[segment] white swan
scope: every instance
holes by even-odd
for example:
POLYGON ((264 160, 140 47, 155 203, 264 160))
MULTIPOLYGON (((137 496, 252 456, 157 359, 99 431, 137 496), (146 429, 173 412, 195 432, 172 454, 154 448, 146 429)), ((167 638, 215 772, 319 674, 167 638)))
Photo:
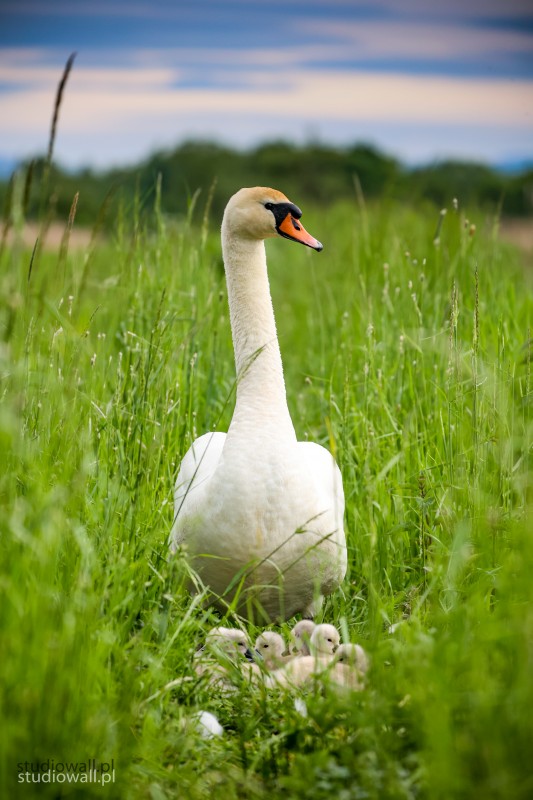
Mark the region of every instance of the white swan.
POLYGON ((209 631, 206 636, 205 646, 201 649, 210 652, 216 651, 223 652, 231 658, 238 656, 250 657, 250 641, 247 633, 239 629, 217 626, 209 631))
POLYGON ((293 654, 302 655, 310 655, 310 650, 309 648, 311 636, 315 627, 315 623, 311 620, 305 619, 298 622, 292 629, 290 635, 290 649, 293 654))
POLYGON ((309 646, 311 656, 319 657, 332 656, 340 645, 340 635, 336 628, 330 624, 323 623, 319 625, 315 626, 311 635, 309 646))
POLYGON ((293 659, 293 655, 284 655, 286 648, 285 642, 282 636, 276 632, 272 631, 265 631, 256 638, 254 647, 256 652, 259 653, 263 660, 264 666, 267 670, 271 670, 279 668, 293 659))
POLYGON ((339 645, 340 635, 333 625, 323 624, 315 627, 310 642, 311 655, 306 655, 294 658, 291 662, 270 674, 265 680, 265 686, 270 689, 279 688, 293 688, 313 683, 331 687, 336 691, 361 691, 364 687, 364 678, 369 664, 367 655, 359 645, 351 644, 339 645))
POLYGON ((335 652, 334 659, 335 663, 343 664, 349 666, 354 667, 361 676, 366 675, 370 667, 370 660, 368 654, 360 645, 352 643, 346 643, 339 646, 335 652))
POLYGON ((212 629, 208 632, 204 645, 195 653, 193 663, 195 672, 198 677, 206 679, 210 688, 215 689, 223 694, 232 693, 235 689, 233 678, 240 674, 241 669, 246 666, 255 667, 253 663, 253 656, 250 649, 250 641, 248 635, 242 630, 219 626, 212 629))
POLYGON ((296 659, 286 667, 276 671, 266 678, 265 685, 268 689, 282 688, 291 689, 309 684, 313 684, 323 687, 328 687, 337 692, 341 690, 360 691, 364 689, 364 684, 357 670, 342 663, 318 661, 313 661, 309 656, 296 659))
POLYGON ((286 664, 274 671, 266 684, 270 688, 280 685, 300 685, 313 676, 321 673, 332 666, 335 652, 340 642, 340 635, 334 626, 330 624, 321 624, 314 627, 308 646, 311 655, 299 655, 293 658, 286 664))
POLYGON ((312 617, 322 596, 336 590, 346 572, 346 545, 343 527, 344 501, 341 474, 330 452, 317 444, 297 441, 286 400, 283 372, 268 281, 264 238, 280 235, 320 251, 323 246, 305 231, 300 221, 301 211, 281 193, 273 189, 257 187, 239 190, 228 202, 222 224, 222 240, 237 376, 236 406, 228 433, 206 433, 194 442, 182 461, 175 489, 175 519, 169 542, 173 551, 182 545, 203 582, 214 592, 216 604, 225 609, 229 605, 248 619, 264 622, 288 619, 298 612, 312 617))

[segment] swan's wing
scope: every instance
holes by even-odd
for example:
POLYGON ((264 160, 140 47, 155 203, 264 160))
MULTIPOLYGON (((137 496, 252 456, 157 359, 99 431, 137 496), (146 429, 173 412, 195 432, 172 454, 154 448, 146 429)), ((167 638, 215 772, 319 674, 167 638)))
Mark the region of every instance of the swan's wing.
POLYGON ((341 472, 332 455, 327 449, 313 442, 298 442, 298 449, 304 460, 305 468, 313 475, 319 500, 324 506, 324 511, 334 522, 334 529, 338 531, 344 540, 344 516, 345 502, 341 472))
POLYGON ((185 455, 181 463, 174 491, 174 522, 170 537, 171 548, 174 550, 182 542, 184 531, 179 521, 200 504, 200 499, 203 494, 203 490, 215 471, 219 462, 226 437, 225 433, 219 432, 205 433, 195 441, 185 455))
MULTIPOLYGON (((329 451, 316 443, 300 442, 298 448, 307 472, 312 475, 315 495, 314 504, 317 515, 309 527, 321 537, 325 537, 334 547, 333 551, 329 550, 331 561, 328 576, 324 576, 322 587, 322 594, 330 594, 344 578, 347 570, 347 551, 344 527, 344 517, 345 501, 341 473, 333 457, 329 451)), ((317 598, 306 610, 306 614, 313 615, 320 606, 321 599, 317 598)))

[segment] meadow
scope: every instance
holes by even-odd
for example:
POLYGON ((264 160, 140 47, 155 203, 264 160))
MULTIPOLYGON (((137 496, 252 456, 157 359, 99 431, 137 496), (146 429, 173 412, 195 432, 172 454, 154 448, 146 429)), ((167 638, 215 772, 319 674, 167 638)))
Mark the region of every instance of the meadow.
POLYGON ((321 255, 282 240, 267 242, 270 277, 291 412, 299 438, 317 441, 331 448, 343 473, 350 570, 341 590, 327 600, 320 617, 366 647, 373 661, 367 690, 340 699, 328 692, 306 693, 307 719, 296 713, 292 697, 266 693, 244 683, 230 699, 213 693, 201 679, 168 686, 178 678, 191 676, 193 652, 220 617, 186 592, 188 568, 182 559, 168 560, 167 539, 173 519, 172 492, 180 459, 197 434, 229 426, 236 386, 217 218, 204 194, 191 198, 188 215, 172 219, 161 213, 156 189, 152 212, 142 218, 136 200, 120 208, 111 235, 79 250, 68 247, 69 224, 60 247, 31 251, 16 236, 1 254, 0 360, 1 648, 0 797, 241 798, 377 799, 522 798, 532 797, 533 687, 533 499, 531 338, 533 273, 517 250, 499 239, 497 216, 462 207, 461 198, 443 214, 430 205, 410 206, 387 200, 366 205, 363 197, 303 209, 305 227, 325 244, 321 255), (115 762, 115 782, 106 786, 19 783, 19 763, 85 761, 115 762), (190 717, 199 709, 214 711, 226 731, 222 737, 204 739, 190 717))

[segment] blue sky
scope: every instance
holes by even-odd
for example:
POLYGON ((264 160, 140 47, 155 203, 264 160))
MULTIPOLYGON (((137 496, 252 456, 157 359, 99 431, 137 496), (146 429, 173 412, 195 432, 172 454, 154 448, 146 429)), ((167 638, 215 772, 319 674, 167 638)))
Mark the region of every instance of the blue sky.
POLYGON ((68 54, 78 52, 62 107, 56 150, 56 160, 68 166, 107 166, 134 162, 156 148, 171 147, 185 138, 200 137, 244 147, 277 137, 304 142, 311 139, 337 144, 368 141, 411 164, 449 157, 474 159, 499 164, 533 159, 533 3, 526 0, 229 0, 126 0, 11 0, 0 0, 0 159, 20 159, 45 150, 56 87, 68 54))

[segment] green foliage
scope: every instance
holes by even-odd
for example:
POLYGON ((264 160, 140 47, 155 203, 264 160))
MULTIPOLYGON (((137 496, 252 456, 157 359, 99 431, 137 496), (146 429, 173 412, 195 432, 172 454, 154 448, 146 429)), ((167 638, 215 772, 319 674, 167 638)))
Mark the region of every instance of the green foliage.
MULTIPOLYGON (((492 213, 497 210, 506 215, 527 215, 533 212, 533 175, 531 171, 509 176, 484 165, 455 162, 442 162, 410 170, 370 145, 360 144, 342 149, 316 143, 299 146, 283 141, 266 143, 248 151, 237 151, 213 142, 189 141, 171 151, 157 152, 139 165, 97 173, 88 168, 72 173, 53 165, 49 169, 49 185, 54 188, 48 212, 52 218, 67 219, 75 194, 80 193, 76 214, 78 224, 92 226, 100 216, 107 227, 112 227, 120 203, 132 213, 134 197, 148 217, 153 206, 155 186, 159 181, 161 210, 168 215, 186 215, 198 191, 205 205, 209 196, 214 218, 221 218, 226 201, 240 186, 263 185, 279 187, 290 197, 296 197, 302 205, 320 202, 331 204, 332 198, 352 200, 362 192, 367 199, 392 197, 399 201, 427 200, 439 207, 450 207, 455 196, 467 207, 476 206, 492 213)), ((48 167, 45 159, 36 159, 33 163, 27 201, 30 216, 34 219, 42 208, 42 174, 48 167)), ((9 213, 9 184, 0 182, 0 205, 9 213)), ((18 171, 22 176, 26 175, 28 165, 22 165, 18 171)))
MULTIPOLYGON (((0 352, 2 384, 0 414, 1 679, 0 795, 58 797, 67 788, 18 785, 17 762, 115 759, 117 783, 100 791, 110 797, 340 798, 524 798, 531 795, 533 591, 531 361, 531 275, 521 271, 516 253, 493 237, 491 220, 469 208, 475 235, 460 211, 447 213, 435 238, 438 214, 389 199, 368 207, 344 201, 304 207, 306 227, 325 243, 320 255, 282 240, 268 242, 270 273, 290 406, 298 435, 330 446, 340 464, 345 485, 349 575, 341 591, 327 601, 322 615, 365 645, 373 658, 368 690, 353 696, 307 694, 307 719, 296 713, 291 696, 265 693, 244 684, 232 698, 214 694, 202 680, 172 681, 193 677, 192 655, 216 616, 187 594, 187 564, 168 560, 166 542, 172 522, 172 489, 180 459, 196 435, 230 423, 234 382, 233 357, 217 229, 185 180, 170 171, 157 190, 148 180, 118 206, 113 238, 84 252, 27 251, 18 240, 1 254, 0 352), (226 730, 222 738, 203 740, 191 716, 196 709, 213 710, 226 730), (160 212, 165 181, 174 187, 176 211, 189 206, 189 213, 171 222, 160 212), (140 207, 151 196, 156 209, 143 218, 140 207)), ((281 146, 262 149, 260 176, 281 169, 288 152, 281 146)), ((90 785, 72 796, 95 796, 97 788, 90 785)))

